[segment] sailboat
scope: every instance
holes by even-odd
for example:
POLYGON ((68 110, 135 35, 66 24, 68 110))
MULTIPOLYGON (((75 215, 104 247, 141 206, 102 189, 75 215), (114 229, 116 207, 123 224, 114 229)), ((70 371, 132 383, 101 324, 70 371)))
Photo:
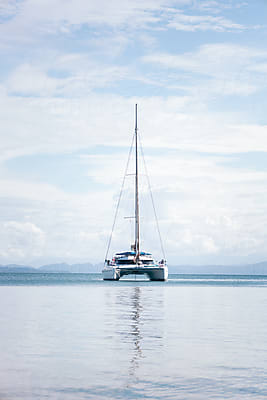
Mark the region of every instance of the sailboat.
MULTIPOLYGON (((151 281, 166 281, 168 278, 168 269, 165 258, 158 262, 155 261, 151 253, 140 250, 140 225, 139 202, 139 181, 138 158, 138 140, 137 117, 137 103, 135 106, 135 133, 134 137, 135 145, 135 214, 134 218, 135 220, 135 241, 133 245, 131 245, 131 250, 129 251, 120 252, 116 253, 112 260, 107 259, 112 234, 110 238, 104 266, 102 274, 104 280, 118 280, 125 275, 147 275, 151 281)), ((113 225, 114 228, 116 217, 116 213, 113 225)))

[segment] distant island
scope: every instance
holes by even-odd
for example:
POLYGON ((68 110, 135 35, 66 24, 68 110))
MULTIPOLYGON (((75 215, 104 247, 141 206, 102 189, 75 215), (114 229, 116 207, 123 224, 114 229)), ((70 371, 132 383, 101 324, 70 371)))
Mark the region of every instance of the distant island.
MULTIPOLYGON (((191 265, 177 265, 179 266, 169 265, 169 274, 208 274, 231 275, 267 275, 267 261, 258 263, 241 265, 201 265, 197 266, 191 265)), ((88 263, 73 264, 61 263, 54 264, 50 264, 39 267, 35 267, 24 265, 11 264, 5 265, 0 265, 0 273, 100 273, 103 267, 103 263, 94 264, 88 263)))

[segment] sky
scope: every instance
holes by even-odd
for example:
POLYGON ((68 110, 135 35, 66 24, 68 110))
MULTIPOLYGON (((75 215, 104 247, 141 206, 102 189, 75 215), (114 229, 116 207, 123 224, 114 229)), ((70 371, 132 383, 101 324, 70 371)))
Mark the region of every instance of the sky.
MULTIPOLYGON (((171 264, 235 264, 257 262, 267 259, 267 11, 267 0, 97 0, 0 0, 0 225, 0 264, 38 265, 60 262, 100 262, 104 260, 134 128, 134 107, 138 103, 138 123, 167 261, 171 264)), ((124 218, 133 214, 133 184, 131 162, 110 251, 127 251, 133 239, 132 219, 124 218)), ((141 170, 141 245, 143 250, 152 252, 158 258, 162 257, 144 174, 141 170)))

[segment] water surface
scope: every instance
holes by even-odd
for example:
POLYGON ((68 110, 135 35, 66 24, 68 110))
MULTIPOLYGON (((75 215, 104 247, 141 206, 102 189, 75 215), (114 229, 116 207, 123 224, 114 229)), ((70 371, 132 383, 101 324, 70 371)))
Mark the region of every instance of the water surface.
POLYGON ((173 275, 167 283, 130 280, 115 282, 103 282, 99 274, 0 274, 0 297, 1 301, 0 324, 0 400, 27 399, 185 399, 267 399, 267 318, 266 314, 267 298, 267 277, 244 276, 184 275, 173 275))

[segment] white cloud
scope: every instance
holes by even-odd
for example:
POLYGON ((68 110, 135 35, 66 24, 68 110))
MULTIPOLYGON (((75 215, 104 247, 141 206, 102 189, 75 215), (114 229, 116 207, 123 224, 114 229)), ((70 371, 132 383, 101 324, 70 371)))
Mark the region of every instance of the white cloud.
POLYGON ((0 263, 44 263, 48 260, 77 261, 90 261, 97 262, 103 259, 111 224, 114 204, 112 200, 113 192, 103 191, 91 191, 82 195, 67 194, 52 185, 32 182, 19 182, 14 181, 1 181, 4 195, 0 197, 0 204, 3 212, 0 221, 0 237, 1 241, 0 252, 0 263), (96 240, 89 240, 89 235, 96 240), (82 232, 86 232, 88 236, 82 235, 82 232))
MULTIPOLYGON (((193 74, 191 85, 185 86, 183 88, 194 93, 194 86, 196 91, 203 90, 203 93, 218 93, 222 95, 248 95, 262 89, 267 86, 261 76, 255 74, 255 72, 265 68, 267 55, 267 51, 228 43, 221 43, 219 44, 210 44, 202 45, 197 51, 181 54, 171 54, 161 53, 151 54, 143 57, 144 62, 162 66, 170 71, 187 71, 193 74)), ((179 74, 175 77, 170 73, 170 81, 172 80, 174 85, 179 78, 179 74)), ((170 87, 172 82, 169 82, 170 87)))
POLYGON ((168 24, 168 28, 173 28, 177 30, 188 31, 192 32, 199 31, 215 31, 220 32, 238 30, 236 31, 241 31, 245 29, 245 26, 235 23, 232 21, 221 16, 205 15, 192 15, 184 13, 185 12, 177 11, 173 16, 168 24))
POLYGON ((57 72, 59 76, 64 75, 56 78, 49 76, 49 66, 39 65, 38 66, 26 64, 21 65, 10 74, 6 83, 6 88, 9 94, 38 97, 76 96, 75 97, 87 94, 93 89, 106 87, 126 78, 128 74, 127 69, 123 67, 108 65, 110 66, 98 65, 90 61, 87 57, 83 56, 69 54, 64 56, 58 57, 53 64, 53 72, 57 72))
POLYGON ((2 186, 5 199, 6 198, 13 198, 40 201, 44 198, 46 202, 53 202, 57 201, 62 200, 63 194, 59 189, 52 185, 41 183, 24 181, 21 179, 0 179, 0 182, 2 186))
POLYGON ((170 90, 182 90, 194 96, 201 96, 206 99, 211 98, 215 94, 222 96, 227 95, 250 95, 266 87, 265 78, 267 51, 228 43, 202 45, 197 51, 182 54, 154 53, 144 56, 141 60, 153 68, 147 73, 141 72, 134 66, 96 62, 93 57, 82 53, 74 53, 64 54, 60 52, 53 52, 30 63, 23 63, 9 73, 8 77, 2 84, 8 94, 28 96, 47 97, 81 97, 88 96, 93 90, 118 88, 121 83, 129 80, 136 81, 137 85, 141 83, 145 85, 147 89, 151 87, 166 88, 170 90), (159 67, 163 70, 156 72, 159 67))
POLYGON ((253 72, 267 74, 267 63, 265 62, 261 62, 263 63, 254 63, 253 65, 249 66, 249 70, 253 72))
POLYGON ((43 96, 47 96, 55 93, 60 81, 49 77, 42 71, 28 64, 22 65, 12 72, 7 82, 7 88, 8 92, 18 94, 28 95, 43 96))
POLYGON ((267 58, 267 53, 264 51, 250 48, 239 45, 236 45, 228 43, 219 43, 214 44, 206 44, 201 46, 197 51, 185 53, 181 55, 164 53, 145 56, 143 61, 155 63, 158 63, 169 68, 176 68, 184 70, 189 70, 196 73, 215 76, 220 72, 226 72, 238 68, 244 68, 251 65, 254 59, 267 58))
POLYGON ((194 8, 214 13, 218 13, 222 11, 223 10, 239 8, 245 7, 247 6, 247 2, 243 2, 234 0, 225 0, 221 1, 213 0, 203 0, 201 1, 195 1, 193 4, 194 8))
MULTIPOLYGON (((157 23, 160 19, 158 12, 163 10, 166 6, 173 5, 182 5, 190 3, 190 0, 143 0, 125 1, 115 0, 111 1, 107 0, 94 1, 78 0, 70 0, 67 2, 63 0, 49 0, 43 1, 29 0, 25 0, 21 5, 19 12, 14 13, 13 19, 7 22, 2 29, 2 34, 6 34, 11 33, 11 38, 5 37, 5 41, 14 38, 20 39, 21 33, 33 42, 39 35, 60 33, 67 34, 83 25, 94 26, 104 25, 111 27, 121 27, 138 29, 147 25, 157 23), (30 34, 34 32, 35 36, 30 39, 30 34)), ((3 13, 12 14, 13 8, 10 2, 5 2, 3 8, 3 13)))
POLYGON ((3 261, 7 260, 12 260, 22 262, 29 259, 29 257, 37 257, 41 254, 46 240, 44 232, 38 227, 34 223, 26 222, 22 223, 17 221, 9 221, 3 223, 0 227, 0 235, 1 239, 0 256, 3 261))
POLYGON ((174 97, 165 99, 153 97, 144 99, 133 98, 125 99, 119 96, 107 96, 91 94, 88 98, 69 99, 9 97, 3 94, 0 98, 0 113, 2 124, 2 145, 1 160, 20 154, 49 153, 59 153, 84 149, 97 145, 128 146, 132 135, 134 123, 134 104, 138 101, 140 109, 139 118, 140 130, 143 134, 143 139, 145 147, 164 148, 177 148, 182 150, 221 153, 233 153, 253 151, 267 151, 267 143, 266 126, 257 124, 246 124, 242 125, 238 122, 240 117, 235 118, 231 115, 210 113, 202 108, 198 109, 195 103, 195 99, 174 97))
POLYGON ((4 18, 8 18, 13 16, 17 14, 21 6, 21 2, 17 0, 1 0, 0 3, 0 17, 4 18))
MULTIPOLYGON (((225 9, 225 7, 234 8, 235 5, 223 2, 204 2, 202 6, 191 0, 138 0, 130 1, 112 0, 89 1, 83 0, 49 0, 43 1, 25 0, 19 3, 10 1, 6 1, 2 7, 2 13, 12 16, 1 28, 2 43, 24 42, 26 44, 33 43, 41 37, 53 35, 67 35, 78 34, 80 28, 88 27, 92 29, 91 35, 100 27, 123 29, 125 38, 132 31, 143 29, 159 29, 158 24, 162 24, 161 29, 173 28, 186 31, 205 30, 226 31, 246 29, 244 26, 219 15, 214 16, 225 9), (198 9, 198 15, 190 15, 190 11, 194 12, 198 9), (212 14, 202 15, 203 11, 212 14)), ((103 31, 101 36, 106 34, 103 31)))

